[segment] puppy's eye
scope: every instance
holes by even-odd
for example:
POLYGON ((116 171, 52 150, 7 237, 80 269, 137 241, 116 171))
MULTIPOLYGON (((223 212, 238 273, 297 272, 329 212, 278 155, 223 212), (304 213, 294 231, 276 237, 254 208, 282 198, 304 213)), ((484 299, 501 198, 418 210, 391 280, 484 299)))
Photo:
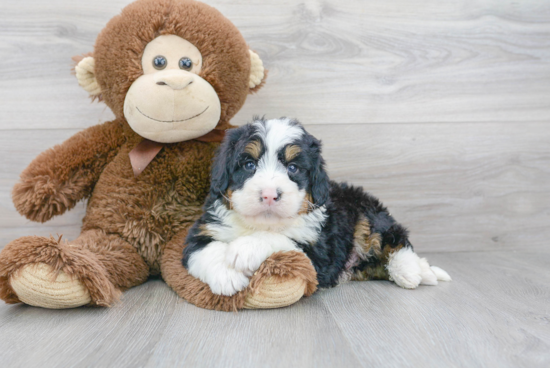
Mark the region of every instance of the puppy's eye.
POLYGON ((294 164, 290 164, 287 168, 288 172, 292 174, 294 174, 298 172, 298 167, 295 165, 294 164))
POLYGON ((251 161, 247 161, 244 165, 245 170, 252 171, 253 171, 257 168, 256 167, 255 163, 251 161))
POLYGON ((184 57, 179 60, 179 65, 180 69, 186 70, 190 70, 192 68, 193 64, 191 59, 187 57, 184 57))
POLYGON ((158 70, 160 70, 164 69, 167 65, 167 61, 165 57, 161 55, 157 56, 153 59, 153 67, 158 70))

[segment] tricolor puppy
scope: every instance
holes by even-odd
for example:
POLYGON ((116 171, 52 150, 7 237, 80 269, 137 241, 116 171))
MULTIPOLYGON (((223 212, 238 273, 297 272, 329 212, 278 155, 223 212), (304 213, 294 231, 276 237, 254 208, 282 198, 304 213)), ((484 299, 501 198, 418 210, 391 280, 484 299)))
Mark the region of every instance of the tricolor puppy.
POLYGON ((306 131, 297 121, 284 118, 273 120, 256 119, 253 123, 229 131, 214 161, 211 189, 205 205, 205 213, 191 228, 183 254, 183 264, 191 274, 209 285, 214 294, 232 295, 247 287, 249 278, 272 253, 279 251, 301 250, 310 258, 317 272, 319 286, 323 288, 332 287, 345 280, 390 279, 403 288, 416 288, 419 284, 436 285, 439 280, 450 280, 449 275, 440 268, 430 267, 426 259, 418 257, 414 252, 405 228, 396 222, 386 209, 378 200, 361 189, 330 181, 325 171, 320 142, 306 131))

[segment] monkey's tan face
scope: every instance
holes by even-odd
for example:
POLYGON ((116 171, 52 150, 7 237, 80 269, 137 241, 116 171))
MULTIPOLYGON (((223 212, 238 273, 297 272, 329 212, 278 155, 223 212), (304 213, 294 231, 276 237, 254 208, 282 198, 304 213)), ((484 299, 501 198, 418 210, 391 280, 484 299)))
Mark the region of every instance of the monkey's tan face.
POLYGON ((124 103, 124 115, 132 129, 142 137, 161 143, 171 143, 189 140, 202 136, 215 128, 219 121, 221 112, 220 100, 214 88, 205 80, 199 76, 202 65, 202 56, 199 50, 191 43, 176 35, 164 35, 156 38, 146 46, 141 61, 144 74, 134 81, 127 94, 124 103))

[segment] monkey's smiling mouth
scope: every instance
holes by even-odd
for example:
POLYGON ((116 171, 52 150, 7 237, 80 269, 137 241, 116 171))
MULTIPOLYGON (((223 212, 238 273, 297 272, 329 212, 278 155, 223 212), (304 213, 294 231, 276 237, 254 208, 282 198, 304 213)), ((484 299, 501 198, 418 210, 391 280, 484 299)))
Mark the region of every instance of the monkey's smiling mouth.
POLYGON ((136 110, 141 114, 146 117, 150 119, 158 122, 167 123, 183 122, 184 121, 190 120, 197 117, 201 115, 208 110, 209 106, 208 106, 201 112, 191 117, 180 120, 174 120, 166 121, 153 118, 145 114, 136 106, 136 110))

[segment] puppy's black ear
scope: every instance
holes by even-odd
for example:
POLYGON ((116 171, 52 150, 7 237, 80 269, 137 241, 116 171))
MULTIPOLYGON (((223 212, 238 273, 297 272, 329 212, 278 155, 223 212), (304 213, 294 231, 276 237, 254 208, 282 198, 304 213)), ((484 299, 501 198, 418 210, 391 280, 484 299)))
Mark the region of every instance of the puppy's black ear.
POLYGON ((311 139, 310 148, 312 163, 313 164, 309 172, 310 176, 310 190, 314 206, 323 206, 326 202, 328 200, 330 187, 328 176, 325 169, 325 162, 321 154, 321 142, 313 136, 310 136, 311 139))
POLYGON ((240 134, 235 134, 239 128, 228 131, 218 150, 214 159, 211 174, 211 180, 210 193, 215 197, 223 196, 226 191, 228 190, 232 167, 234 152, 234 146, 240 134))

